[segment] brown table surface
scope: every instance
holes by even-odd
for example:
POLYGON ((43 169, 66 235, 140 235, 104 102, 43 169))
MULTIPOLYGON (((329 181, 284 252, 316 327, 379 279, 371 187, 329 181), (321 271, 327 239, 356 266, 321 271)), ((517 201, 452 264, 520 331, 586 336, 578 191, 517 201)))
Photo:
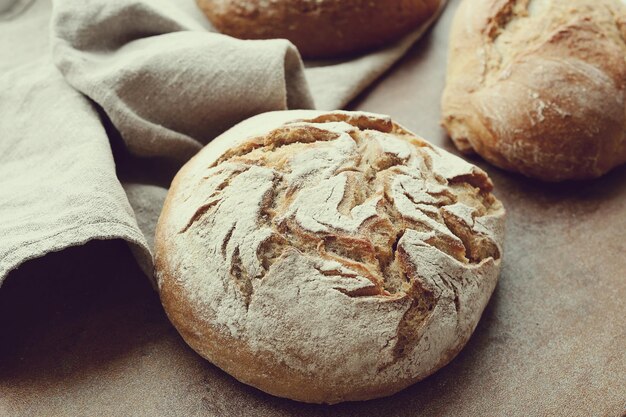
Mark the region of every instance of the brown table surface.
MULTIPOLYGON (((436 374, 394 396, 369 402, 324 406, 307 405, 273 397, 242 384, 204 360, 187 347, 165 317, 156 294, 134 262, 126 245, 120 241, 96 242, 30 262, 11 275, 0 292, 0 416, 20 416, 324 416, 626 416, 626 166, 594 182, 547 185, 503 172, 475 159, 493 178, 497 194, 508 210, 504 263, 498 286, 470 342, 455 360, 436 374)), ((448 150, 454 149, 439 126, 439 98, 444 82, 448 29, 458 1, 452 1, 435 28, 385 77, 353 103, 354 108, 390 114, 401 123, 448 150)))

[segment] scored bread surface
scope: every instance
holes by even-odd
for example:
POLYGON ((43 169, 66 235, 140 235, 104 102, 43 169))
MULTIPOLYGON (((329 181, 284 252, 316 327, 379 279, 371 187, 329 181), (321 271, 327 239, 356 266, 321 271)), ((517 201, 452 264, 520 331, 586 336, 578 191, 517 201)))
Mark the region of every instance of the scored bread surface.
POLYGON ((469 338, 495 286, 501 259, 504 209, 491 193, 492 183, 482 170, 429 144, 383 116, 363 113, 298 111, 268 113, 245 121, 211 143, 183 168, 172 185, 157 229, 156 270, 162 301, 169 317, 193 349, 237 378, 269 393, 302 401, 332 403, 373 398, 391 394, 439 369, 454 357, 469 338))
POLYGON ((460 5, 452 25, 446 89, 442 98, 443 124, 458 148, 466 152, 476 152, 495 165, 543 180, 556 181, 597 177, 626 161, 626 7, 621 0, 497 0, 476 1, 465 0, 460 5))

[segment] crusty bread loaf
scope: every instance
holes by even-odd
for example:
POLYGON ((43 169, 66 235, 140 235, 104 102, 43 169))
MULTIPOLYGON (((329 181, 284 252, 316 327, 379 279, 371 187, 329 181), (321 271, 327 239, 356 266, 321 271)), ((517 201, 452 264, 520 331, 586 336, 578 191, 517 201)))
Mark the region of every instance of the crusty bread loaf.
POLYGON ((464 0, 458 9, 451 34, 447 84, 443 97, 443 124, 459 149, 466 152, 474 151, 497 166, 543 180, 554 181, 597 177, 626 161, 626 6, 618 0, 464 0))
POLYGON ((197 0, 198 4, 218 30, 225 34, 244 39, 286 38, 297 46, 302 56, 306 58, 329 58, 362 52, 381 46, 402 36, 426 21, 436 13, 440 0, 265 0, 197 0))
POLYGON ((502 249, 504 209, 491 193, 492 183, 482 170, 433 146, 381 115, 344 112, 287 111, 263 114, 243 122, 209 144, 178 173, 169 192, 158 224, 156 240, 156 271, 161 299, 167 315, 189 345, 198 353, 243 382, 278 396, 307 402, 328 403, 375 398, 393 393, 423 378, 448 363, 469 339, 497 282, 502 249))

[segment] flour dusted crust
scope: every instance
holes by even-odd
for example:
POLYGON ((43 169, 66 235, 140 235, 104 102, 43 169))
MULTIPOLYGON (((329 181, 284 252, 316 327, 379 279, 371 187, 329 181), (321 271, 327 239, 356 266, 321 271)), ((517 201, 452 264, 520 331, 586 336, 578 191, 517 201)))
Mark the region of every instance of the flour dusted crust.
POLYGON ((491 193, 492 183, 482 170, 432 145, 399 126, 385 116, 351 112, 284 111, 264 114, 243 122, 209 144, 180 171, 172 184, 156 232, 156 271, 162 303, 171 321, 192 349, 243 382, 275 395, 312 403, 332 403, 388 396, 431 374, 451 360, 469 339, 497 282, 502 250, 504 209, 491 193))
POLYGON ((447 84, 443 98, 443 123, 458 148, 463 151, 476 152, 497 166, 543 180, 553 181, 595 178, 626 161, 626 5, 618 0, 494 0, 478 1, 464 0, 458 9, 451 34, 447 84))
POLYGON ((381 46, 406 34, 428 20, 436 13, 440 0, 197 0, 198 4, 218 30, 225 34, 244 39, 287 38, 295 44, 304 58, 328 58, 357 53, 381 46))

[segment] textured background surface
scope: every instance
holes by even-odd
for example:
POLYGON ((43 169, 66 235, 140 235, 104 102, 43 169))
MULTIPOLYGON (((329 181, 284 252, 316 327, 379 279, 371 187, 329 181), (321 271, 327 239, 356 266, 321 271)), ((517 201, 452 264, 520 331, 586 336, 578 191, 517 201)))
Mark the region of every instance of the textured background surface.
MULTIPOLYGON (((123 242, 94 242, 23 266, 10 276, 0 292, 0 416, 171 416, 396 416, 626 416, 626 166, 595 182, 546 185, 503 172, 476 160, 493 177, 497 195, 508 209, 506 249, 500 283, 471 341, 452 363, 433 376, 390 398, 331 407, 306 405, 278 399, 241 384, 196 355, 184 343, 169 324, 152 289, 123 242)), ((443 88, 448 29, 458 1, 452 1, 434 30, 413 48, 406 58, 354 104, 353 108, 386 113, 436 144, 452 151, 452 146, 439 126, 439 96, 443 88)))

